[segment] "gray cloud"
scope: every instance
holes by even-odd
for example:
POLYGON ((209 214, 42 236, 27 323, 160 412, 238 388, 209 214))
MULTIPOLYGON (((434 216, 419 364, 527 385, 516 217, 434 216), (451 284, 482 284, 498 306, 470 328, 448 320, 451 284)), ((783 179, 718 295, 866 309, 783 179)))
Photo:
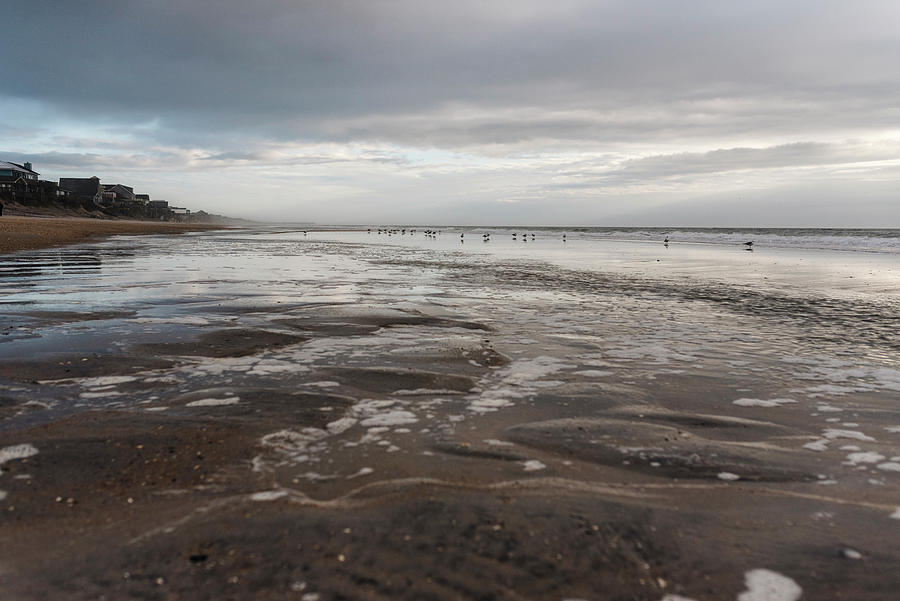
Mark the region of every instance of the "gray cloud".
MULTIPOLYGON (((491 114, 513 106, 539 109, 592 108, 601 114, 632 106, 671 107, 683 102, 689 114, 669 114, 658 130, 691 116, 691 108, 711 99, 723 100, 718 107, 707 105, 703 118, 747 113, 728 106, 727 99, 756 98, 781 103, 789 118, 797 104, 862 102, 871 119, 885 118, 900 90, 894 67, 900 46, 893 27, 900 15, 893 3, 794 2, 790 3, 652 2, 607 2, 435 3, 412 1, 364 2, 288 2, 250 3, 227 0, 212 2, 29 2, 8 6, 5 17, 16 24, 3 39, 4 55, 21 67, 19 75, 4 82, 4 93, 24 98, 38 98, 71 113, 100 119, 105 112, 121 119, 161 119, 164 126, 196 134, 211 126, 243 129, 269 136, 327 137, 318 126, 319 120, 428 113, 455 101, 476 106, 491 114), (49 36, 54 43, 35 44, 49 36)), ((525 123, 503 122, 464 128, 473 143, 559 136, 565 139, 584 129, 565 119, 534 132, 525 123)), ((370 126, 366 132, 376 138, 397 135, 370 126)), ((426 143, 440 143, 440 136, 430 136, 426 143)))
POLYGON ((268 172, 268 181, 299 180, 350 205, 367 195, 404 195, 443 205, 441 199, 479 198, 486 216, 505 215, 512 205, 540 207, 555 195, 623 193, 618 203, 637 202, 634 187, 718 184, 721 174, 795 169, 799 179, 807 169, 839 171, 857 163, 887 161, 897 145, 872 146, 865 140, 895 136, 900 128, 900 79, 896 74, 900 5, 887 0, 833 1, 686 2, 558 0, 423 2, 419 0, 350 1, 134 1, 90 0, 71 2, 35 1, 5 6, 0 51, 16 73, 0 82, 0 103, 29 110, 0 116, 0 144, 10 149, 9 161, 26 156, 44 169, 105 171, 122 176, 164 168, 183 177, 238 166, 268 172), (435 197, 421 187, 437 184, 443 196, 435 197))

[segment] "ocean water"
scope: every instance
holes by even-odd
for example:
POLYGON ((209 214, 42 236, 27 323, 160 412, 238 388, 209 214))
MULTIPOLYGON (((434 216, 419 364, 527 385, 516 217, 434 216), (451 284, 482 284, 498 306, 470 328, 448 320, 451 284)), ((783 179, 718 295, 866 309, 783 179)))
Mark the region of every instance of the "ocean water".
MULTIPOLYGON (((161 417, 240 420, 260 430, 252 461, 235 469, 243 483, 260 481, 253 500, 341 498, 359 487, 425 481, 501 487, 525 478, 552 479, 554 487, 631 482, 639 492, 658 485, 693 508, 710 493, 689 483, 703 481, 723 495, 747 485, 728 505, 752 515, 746 491, 786 503, 804 503, 797 515, 846 515, 843 544, 876 545, 869 528, 896 528, 900 494, 900 236, 898 230, 715 230, 407 227, 407 233, 385 233, 390 228, 309 230, 289 225, 163 237, 120 238, 74 247, 13 255, 0 259, 0 366, 45 362, 46 375, 25 379, 0 370, 0 395, 30 404, 4 414, 0 432, 18 431, 87 411, 112 410, 161 417), (326 424, 302 425, 286 416, 261 425, 254 406, 271 408, 271 399, 301 393, 329 399, 326 424), (219 357, 190 347, 208 332, 237 331, 305 338, 219 357), (59 371, 69 362, 152 358, 170 359, 171 365, 101 373, 59 371)), ((763 567, 798 577, 796 561, 816 517, 804 517, 801 525, 778 527, 754 553, 771 556, 763 567)), ((896 548, 879 550, 886 562, 896 560, 896 548)), ((812 558, 804 569, 821 569, 828 561, 812 558)), ((714 537, 731 528, 723 521, 714 537)))
MULTIPOLYGON (((449 231, 464 231, 479 234, 489 232, 506 235, 516 232, 539 233, 549 236, 566 234, 568 239, 595 240, 662 241, 667 238, 673 243, 694 243, 716 245, 738 245, 751 240, 757 245, 775 248, 817 249, 896 253, 900 252, 900 229, 888 228, 879 229, 841 228, 692 228, 588 227, 576 228, 556 227, 503 226, 499 227, 457 227, 443 228, 449 231)), ((409 228, 410 226, 380 226, 385 229, 409 228)), ((411 226, 419 230, 430 229, 435 226, 411 226)), ((355 229, 361 226, 347 226, 355 229)))

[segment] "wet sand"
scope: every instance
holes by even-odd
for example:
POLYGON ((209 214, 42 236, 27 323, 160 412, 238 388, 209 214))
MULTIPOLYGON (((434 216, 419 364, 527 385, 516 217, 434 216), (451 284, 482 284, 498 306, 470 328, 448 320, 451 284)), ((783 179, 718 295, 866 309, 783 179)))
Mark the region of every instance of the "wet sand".
MULTIPOLYGON (((359 261, 342 246, 314 245, 301 261, 292 253, 283 268, 226 286, 235 261, 231 256, 214 279, 211 267, 196 276, 169 268, 159 280, 142 281, 138 300, 86 303, 82 276, 51 276, 42 302, 7 306, 5 316, 16 324, 0 344, 0 522, 4 543, 0 555, 1 599, 432 599, 713 601, 890 600, 899 589, 897 473, 900 415, 890 361, 867 370, 807 357, 808 317, 787 318, 724 302, 725 288, 711 301, 636 292, 635 285, 603 280, 604 294, 579 292, 590 274, 538 272, 533 265, 465 263, 458 255, 432 271, 392 250, 359 261), (678 335, 678 348, 657 344, 678 335), (778 331, 781 347, 766 336, 778 331)), ((816 352, 840 343, 846 324, 821 311, 816 352)), ((891 355, 890 329, 873 329, 867 353, 891 355)), ((93 273, 94 293, 118 299, 118 279, 93 273)), ((277 242, 264 259, 270 270, 285 248, 277 242)), ((202 262, 197 246, 189 246, 191 266, 202 262)))
POLYGON ((223 226, 159 222, 70 218, 32 217, 5 215, 0 218, 0 255, 23 250, 30 250, 69 245, 105 236, 125 235, 168 234, 219 229, 223 226))

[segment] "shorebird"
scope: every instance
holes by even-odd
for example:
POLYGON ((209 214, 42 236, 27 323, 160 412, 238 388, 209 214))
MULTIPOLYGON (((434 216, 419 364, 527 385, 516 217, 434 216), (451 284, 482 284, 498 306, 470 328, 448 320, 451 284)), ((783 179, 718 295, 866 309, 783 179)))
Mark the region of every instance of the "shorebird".
POLYGON ((748 247, 748 248, 752 248, 752 247, 754 243, 753 241, 749 241, 742 244, 748 247))

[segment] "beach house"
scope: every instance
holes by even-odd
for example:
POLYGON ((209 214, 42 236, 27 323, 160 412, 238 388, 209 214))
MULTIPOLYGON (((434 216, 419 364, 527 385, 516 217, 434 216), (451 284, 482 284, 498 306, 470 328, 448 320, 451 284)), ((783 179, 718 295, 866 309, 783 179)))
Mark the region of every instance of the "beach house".
POLYGON ((102 195, 104 190, 99 178, 95 176, 88 178, 59 178, 59 188, 68 191, 74 200, 88 200, 98 205, 102 203, 102 195))
POLYGON ((32 195, 37 188, 39 174, 32 169, 31 163, 27 162, 20 164, 10 162, 0 161, 0 197, 7 200, 18 201, 22 201, 32 195))
POLYGON ((103 197, 110 200, 110 204, 125 203, 130 202, 135 200, 135 195, 132 187, 126 186, 122 184, 103 184, 103 197))
POLYGON ((31 182, 37 183, 40 174, 34 171, 30 162, 26 162, 20 165, 15 163, 0 161, 0 184, 12 184, 21 181, 26 183, 31 182))

